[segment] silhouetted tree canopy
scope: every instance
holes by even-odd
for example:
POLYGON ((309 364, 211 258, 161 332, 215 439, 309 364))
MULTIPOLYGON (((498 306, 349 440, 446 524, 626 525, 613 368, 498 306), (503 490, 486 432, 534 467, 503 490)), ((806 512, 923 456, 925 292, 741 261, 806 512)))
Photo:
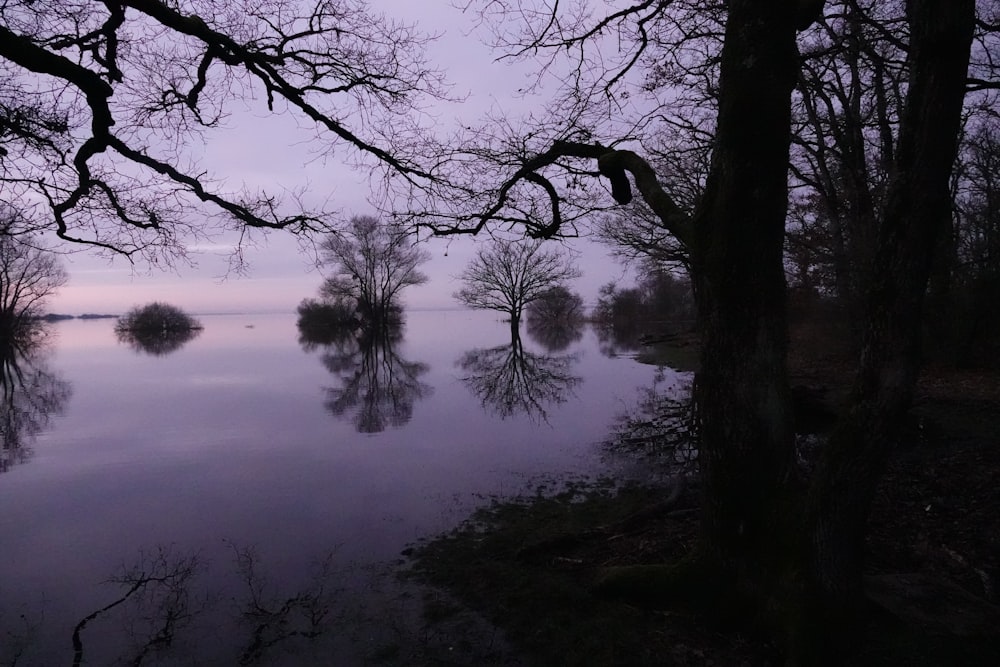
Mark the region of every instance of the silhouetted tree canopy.
POLYGON ((459 277, 464 287, 454 294, 455 298, 470 308, 501 311, 509 315, 512 329, 518 327, 524 308, 544 295, 550 290, 582 275, 567 254, 536 240, 509 240, 497 239, 478 250, 475 256, 459 277))
POLYGON ((298 317, 297 326, 300 333, 300 342, 306 344, 328 344, 335 343, 352 335, 360 325, 354 304, 343 301, 328 302, 311 299, 304 299, 297 308, 298 317))
POLYGON ((45 301, 67 282, 68 275, 59 256, 43 245, 32 235, 24 232, 22 221, 16 210, 4 206, 0 201, 0 338, 30 338, 36 324, 34 320, 42 315, 45 301))
MULTIPOLYGON (((402 309, 399 299, 401 291, 408 287, 425 283, 428 277, 419 271, 419 266, 429 261, 431 255, 416 245, 416 237, 396 222, 380 220, 370 216, 354 216, 343 229, 328 236, 322 243, 323 258, 326 265, 331 267, 334 274, 325 280, 320 291, 323 300, 328 306, 324 313, 347 323, 342 316, 342 311, 353 306, 353 316, 361 326, 370 327, 398 324, 402 309)), ((315 316, 321 312, 313 308, 315 316)))
POLYGON ((585 315, 582 298, 563 285, 558 285, 547 290, 538 298, 527 305, 527 330, 530 337, 551 352, 563 351, 571 344, 581 339, 583 334, 583 319, 585 315))
MULTIPOLYGON (((446 185, 401 215, 443 234, 471 234, 493 225, 544 238, 577 233, 587 219, 639 199, 689 271, 697 308, 700 361, 694 389, 702 508, 698 546, 681 562, 619 569, 602 575, 598 592, 655 605, 737 610, 741 620, 770 632, 790 665, 835 664, 858 642, 866 609, 863 585, 866 523, 877 486, 913 398, 920 362, 924 302, 938 239, 947 231, 952 211, 951 183, 967 92, 1000 89, 990 67, 997 59, 981 36, 997 30, 994 4, 962 0, 910 0, 904 3, 743 0, 724 2, 550 3, 528 12, 522 4, 487 0, 472 2, 507 58, 533 60, 563 87, 551 106, 527 119, 490 119, 462 134, 466 144, 447 157, 452 174, 446 185), (789 174, 795 88, 810 75, 801 50, 839 32, 870 33, 892 48, 869 51, 858 40, 834 38, 833 47, 864 56, 851 62, 828 63, 819 72, 848 83, 846 97, 819 91, 813 100, 826 105, 819 123, 854 116, 875 120, 872 134, 843 129, 846 142, 816 141, 827 153, 835 183, 851 186, 860 172, 843 165, 885 170, 868 231, 862 298, 857 313, 858 362, 851 396, 815 467, 806 474, 797 463, 788 368, 788 330, 785 238, 792 187, 803 189, 789 174), (703 179, 661 179, 644 138, 675 134, 684 128, 709 146, 703 179), (884 87, 886 109, 898 109, 897 122, 853 94, 890 75, 902 60, 906 76, 884 87), (716 103, 687 105, 674 84, 695 79, 716 103), (887 6, 904 10, 890 26, 867 17, 887 6), (892 150, 869 154, 870 141, 892 150)), ((872 202, 861 197, 833 197, 851 207, 872 202)))
POLYGON ((183 331, 201 328, 200 322, 175 306, 160 302, 153 302, 142 306, 135 306, 119 318, 116 325, 116 331, 142 332, 183 331))
POLYGON ((330 212, 305 206, 294 189, 289 196, 224 183, 225 174, 209 174, 198 164, 200 148, 219 136, 229 116, 254 99, 270 114, 287 113, 316 133, 315 151, 323 155, 346 148, 351 159, 373 163, 410 180, 431 178, 418 163, 419 112, 424 99, 444 96, 440 75, 424 61, 423 49, 428 39, 413 28, 385 17, 361 0, 239 0, 222 4, 208 0, 10 0, 0 3, 0 176, 4 202, 28 202, 24 214, 32 230, 52 229, 60 238, 163 263, 185 255, 187 241, 221 230, 283 229, 300 232, 332 230, 330 212))
POLYGON ((601 287, 599 299, 592 312, 592 318, 601 330, 615 330, 613 337, 621 341, 633 339, 637 340, 640 335, 670 331, 674 332, 691 328, 695 319, 696 311, 691 282, 685 277, 680 277, 646 260, 641 264, 642 270, 636 286, 622 288, 611 282, 601 287))
POLYGON ((538 298, 527 305, 527 314, 529 321, 536 320, 543 320, 565 322, 580 320, 585 316, 582 297, 578 294, 570 291, 565 285, 557 285, 543 292, 538 298))

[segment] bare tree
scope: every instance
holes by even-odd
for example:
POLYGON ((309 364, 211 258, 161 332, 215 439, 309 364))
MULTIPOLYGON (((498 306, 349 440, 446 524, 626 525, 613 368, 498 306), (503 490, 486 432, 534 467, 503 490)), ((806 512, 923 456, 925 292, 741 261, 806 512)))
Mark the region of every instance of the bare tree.
POLYGON ((321 288, 321 294, 326 300, 334 302, 353 302, 363 324, 367 327, 383 328, 398 318, 401 307, 398 301, 401 291, 407 287, 425 283, 429 278, 417 269, 429 260, 431 255, 416 245, 416 239, 408 230, 393 222, 383 222, 371 216, 357 216, 350 219, 346 228, 329 236, 322 244, 325 262, 334 267, 335 274, 327 279, 321 288))
MULTIPOLYGON (((718 110, 705 189, 691 212, 660 180, 639 146, 624 143, 641 125, 627 117, 624 81, 652 61, 652 35, 684 34, 685 20, 719 9, 704 3, 641 2, 600 11, 586 3, 525 14, 503 2, 483 2, 484 11, 528 23, 508 42, 513 56, 568 54, 570 71, 564 105, 587 105, 597 90, 602 113, 619 122, 584 128, 576 116, 559 116, 524 133, 520 153, 459 150, 456 169, 474 195, 440 192, 441 215, 424 209, 412 218, 445 233, 475 233, 491 222, 524 224, 531 235, 551 238, 592 203, 586 194, 578 198, 578 181, 599 178, 615 203, 628 204, 636 193, 689 253, 701 347, 695 394, 702 502, 700 547, 680 564, 622 569, 606 575, 600 591, 662 602, 687 600, 699 608, 738 609, 783 640, 790 664, 825 664, 836 661, 853 642, 863 611, 862 579, 866 521, 877 484, 913 394, 920 358, 920 322, 935 240, 950 218, 949 179, 956 152, 977 7, 972 0, 913 0, 907 3, 907 78, 898 130, 873 243, 870 289, 862 309, 858 371, 850 403, 809 479, 797 468, 787 361, 788 328, 783 250, 789 197, 788 173, 793 94, 799 75, 798 35, 821 17, 825 2, 727 1, 718 62, 718 110), (612 49, 600 50, 602 36, 611 34, 612 49), (493 162, 476 169, 469 155, 493 162), (479 180, 501 176, 477 189, 479 180)), ((669 104, 658 104, 652 115, 669 114, 669 104)))
POLYGON ((253 229, 286 229, 297 232, 331 229, 328 214, 273 192, 234 189, 198 166, 198 148, 247 100, 263 101, 271 113, 291 113, 303 127, 315 129, 320 153, 346 147, 353 157, 378 164, 408 179, 431 178, 419 165, 415 148, 423 99, 444 96, 440 75, 423 60, 425 36, 370 9, 363 0, 240 0, 221 4, 207 0, 8 0, 0 3, 0 179, 4 201, 34 202, 26 215, 35 229, 51 229, 62 239, 164 263, 184 256, 186 242, 217 230, 236 230, 241 238, 253 229))
POLYGON ((524 307, 538 299, 548 291, 570 280, 580 277, 581 273, 566 254, 555 249, 544 247, 540 241, 512 241, 499 239, 480 249, 470 264, 459 277, 465 286, 454 295, 460 302, 473 309, 497 310, 508 314, 512 331, 517 332, 524 307))
POLYGON ((959 363, 994 363, 1000 330, 1000 316, 994 306, 1000 297, 1000 126, 994 118, 991 122, 981 124, 966 136, 960 157, 955 182, 956 206, 953 233, 945 239, 944 283, 930 295, 948 316, 931 323, 933 334, 943 339, 953 351, 959 363))
MULTIPOLYGON (((116 598, 80 619, 72 629, 73 665, 96 664, 123 664, 140 665, 167 662, 189 662, 194 659, 184 651, 194 638, 218 635, 220 621, 231 616, 234 624, 220 647, 229 652, 227 665, 269 664, 278 658, 273 655, 288 645, 304 646, 335 629, 335 598, 340 589, 332 550, 315 563, 307 583, 298 590, 286 590, 272 581, 257 551, 251 546, 240 546, 229 542, 233 555, 234 574, 238 576, 239 584, 232 597, 209 591, 204 584, 213 578, 212 565, 197 553, 184 553, 167 544, 140 551, 133 562, 122 564, 120 571, 106 582, 120 590, 116 598), (225 611, 219 604, 226 598, 235 605, 225 611), (123 641, 113 641, 119 626, 123 641)), ((17 663, 17 658, 32 653, 30 644, 20 650, 11 664, 17 663)))
POLYGON ((68 276, 59 256, 39 243, 31 235, 17 234, 9 219, 0 223, 0 336, 11 338, 27 338, 33 332, 36 318, 40 316, 46 300, 68 281, 68 276))

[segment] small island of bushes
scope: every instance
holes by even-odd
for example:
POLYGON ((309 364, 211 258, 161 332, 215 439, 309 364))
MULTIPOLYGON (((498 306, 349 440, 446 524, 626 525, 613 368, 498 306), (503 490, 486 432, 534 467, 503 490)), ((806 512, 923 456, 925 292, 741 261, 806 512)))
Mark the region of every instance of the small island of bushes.
POLYGON ((127 343, 138 351, 159 356, 175 351, 192 339, 203 329, 200 322, 177 307, 159 302, 155 302, 142 306, 136 306, 118 318, 115 328, 120 341, 127 343))
POLYGON ((146 305, 133 307, 125 314, 119 317, 115 329, 120 332, 143 333, 148 334, 164 332, 176 333, 176 332, 197 330, 202 328, 200 322, 175 306, 159 302, 154 302, 146 305))

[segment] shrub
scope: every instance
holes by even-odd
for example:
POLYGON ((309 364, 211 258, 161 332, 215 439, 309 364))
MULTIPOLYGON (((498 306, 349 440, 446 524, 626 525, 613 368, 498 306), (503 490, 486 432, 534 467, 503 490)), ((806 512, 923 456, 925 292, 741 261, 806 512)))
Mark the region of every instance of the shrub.
POLYGON ((584 316, 583 300, 579 295, 571 292, 565 286, 557 285, 547 290, 534 301, 528 304, 526 309, 529 321, 560 322, 573 322, 582 320, 584 316))
POLYGON ((198 321, 175 306, 158 302, 154 302, 143 306, 136 306, 118 319, 115 329, 120 332, 130 332, 134 334, 149 334, 163 332, 171 332, 188 331, 202 328, 198 321))
POLYGON ((321 301, 306 299, 301 302, 297 308, 298 316, 297 326, 300 333, 300 342, 304 344, 325 345, 341 342, 353 337, 355 332, 361 327, 361 321, 354 306, 345 300, 321 301))

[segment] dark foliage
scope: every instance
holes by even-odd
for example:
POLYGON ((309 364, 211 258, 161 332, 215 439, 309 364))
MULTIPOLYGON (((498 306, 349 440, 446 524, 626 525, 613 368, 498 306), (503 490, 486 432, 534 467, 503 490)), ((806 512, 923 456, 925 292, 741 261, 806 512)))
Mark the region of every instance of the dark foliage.
POLYGON ((526 310, 529 321, 536 320, 543 320, 551 322, 566 322, 583 320, 584 314, 583 301, 579 294, 573 293, 563 285, 557 285, 543 292, 538 298, 527 305, 526 310))
POLYGON ((690 282, 668 271, 646 271, 636 287, 620 288, 611 283, 602 287, 599 299, 591 315, 606 354, 612 356, 622 351, 633 351, 638 349, 644 337, 689 331, 693 327, 696 310, 690 282))
POLYGON ((202 328, 199 322, 179 308, 171 305, 159 302, 154 302, 143 306, 136 306, 119 318, 116 327, 116 331, 138 333, 152 333, 186 331, 202 328))
POLYGON ((297 322, 297 327, 300 333, 300 344, 327 345, 336 343, 352 335, 361 323, 353 306, 343 301, 328 302, 311 299, 306 299, 301 302, 297 308, 298 317, 297 322))
POLYGON ((155 302, 142 306, 137 306, 119 318, 115 328, 119 341, 128 345, 136 351, 156 356, 163 356, 179 350, 182 346, 199 335, 202 328, 199 322, 179 308, 165 303, 155 302))

